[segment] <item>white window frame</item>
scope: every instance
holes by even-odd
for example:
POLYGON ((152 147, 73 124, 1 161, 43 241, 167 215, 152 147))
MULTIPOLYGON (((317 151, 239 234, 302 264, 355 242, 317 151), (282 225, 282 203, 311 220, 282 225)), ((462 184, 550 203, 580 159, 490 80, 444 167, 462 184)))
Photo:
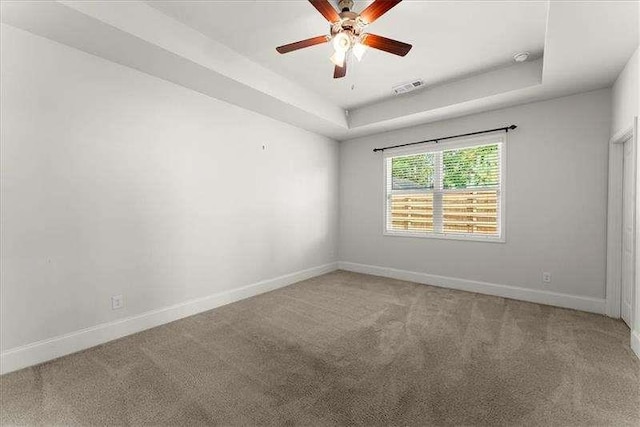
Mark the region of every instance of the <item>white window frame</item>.
MULTIPOLYGON (((476 137, 456 139, 445 142, 420 145, 395 149, 385 150, 382 160, 383 164, 383 231, 383 235, 393 237, 421 238, 472 241, 481 242, 506 243, 506 181, 507 135, 506 131, 495 134, 488 134, 476 137), (444 151, 444 150, 470 148, 476 146, 496 144, 500 144, 500 183, 498 192, 499 198, 499 208, 497 214, 498 235, 479 235, 459 233, 435 232, 422 232, 395 230, 388 230, 391 206, 388 200, 387 186, 392 172, 387 166, 387 158, 394 157, 444 151)), ((434 211, 438 203, 443 203, 437 200, 435 190, 442 187, 441 178, 438 171, 434 180, 434 211)), ((423 194, 425 190, 407 190, 407 193, 413 192, 423 194)), ((434 228, 436 228, 435 219, 434 216, 434 228)), ((461 192, 469 190, 460 189, 461 192)), ((451 192, 456 190, 448 190, 451 192)))

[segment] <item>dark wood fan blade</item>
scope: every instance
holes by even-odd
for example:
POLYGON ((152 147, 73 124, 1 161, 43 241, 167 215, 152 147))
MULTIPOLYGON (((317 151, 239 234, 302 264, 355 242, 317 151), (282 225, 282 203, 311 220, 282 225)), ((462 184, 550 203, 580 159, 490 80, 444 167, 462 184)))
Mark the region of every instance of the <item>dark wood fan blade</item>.
POLYGON ((319 36, 300 41, 281 46, 276 48, 277 51, 282 54, 308 47, 320 44, 325 43, 329 40, 329 36, 319 36))
POLYGON ((401 56, 405 56, 411 49, 412 45, 391 39, 381 36, 373 34, 367 34, 362 37, 361 41, 364 45, 380 50, 397 55, 401 56))
POLYGON ((343 65, 343 67, 340 67, 336 65, 334 69, 334 79, 341 78, 345 77, 347 72, 347 63, 346 58, 343 65))
POLYGON ((308 0, 328 21, 332 23, 337 21, 341 18, 338 13, 334 7, 326 0, 308 0))
POLYGON ((376 0, 371 4, 364 10, 360 13, 360 17, 368 24, 372 23, 396 5, 403 0, 376 0))

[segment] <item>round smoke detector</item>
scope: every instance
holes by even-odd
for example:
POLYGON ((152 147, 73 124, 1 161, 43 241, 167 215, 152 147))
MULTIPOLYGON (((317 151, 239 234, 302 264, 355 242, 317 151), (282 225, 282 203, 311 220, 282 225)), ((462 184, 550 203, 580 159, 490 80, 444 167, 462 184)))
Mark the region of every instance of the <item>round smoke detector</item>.
POLYGON ((513 56, 514 61, 519 63, 524 62, 529 58, 530 54, 529 52, 518 52, 520 53, 515 53, 513 56))

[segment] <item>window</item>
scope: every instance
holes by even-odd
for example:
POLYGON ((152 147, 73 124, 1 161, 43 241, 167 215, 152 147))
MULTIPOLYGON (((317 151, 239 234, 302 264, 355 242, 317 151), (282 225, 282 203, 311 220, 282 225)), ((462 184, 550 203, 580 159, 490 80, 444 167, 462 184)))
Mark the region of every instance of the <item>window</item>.
POLYGON ((503 156, 504 136, 486 136, 479 139, 419 146, 410 150, 386 152, 385 163, 386 190, 385 209, 385 233, 391 235, 496 241, 504 241, 503 225, 504 187, 503 156))

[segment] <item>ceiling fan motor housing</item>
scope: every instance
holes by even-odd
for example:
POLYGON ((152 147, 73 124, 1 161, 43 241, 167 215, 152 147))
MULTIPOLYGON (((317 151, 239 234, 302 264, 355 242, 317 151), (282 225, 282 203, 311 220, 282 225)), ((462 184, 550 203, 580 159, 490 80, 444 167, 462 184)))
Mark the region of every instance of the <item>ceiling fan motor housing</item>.
POLYGON ((345 11, 340 13, 339 12, 340 20, 332 24, 330 33, 333 38, 336 35, 341 32, 345 32, 349 34, 350 37, 355 37, 359 36, 366 26, 366 23, 361 19, 359 14, 354 12, 349 11, 345 11))

